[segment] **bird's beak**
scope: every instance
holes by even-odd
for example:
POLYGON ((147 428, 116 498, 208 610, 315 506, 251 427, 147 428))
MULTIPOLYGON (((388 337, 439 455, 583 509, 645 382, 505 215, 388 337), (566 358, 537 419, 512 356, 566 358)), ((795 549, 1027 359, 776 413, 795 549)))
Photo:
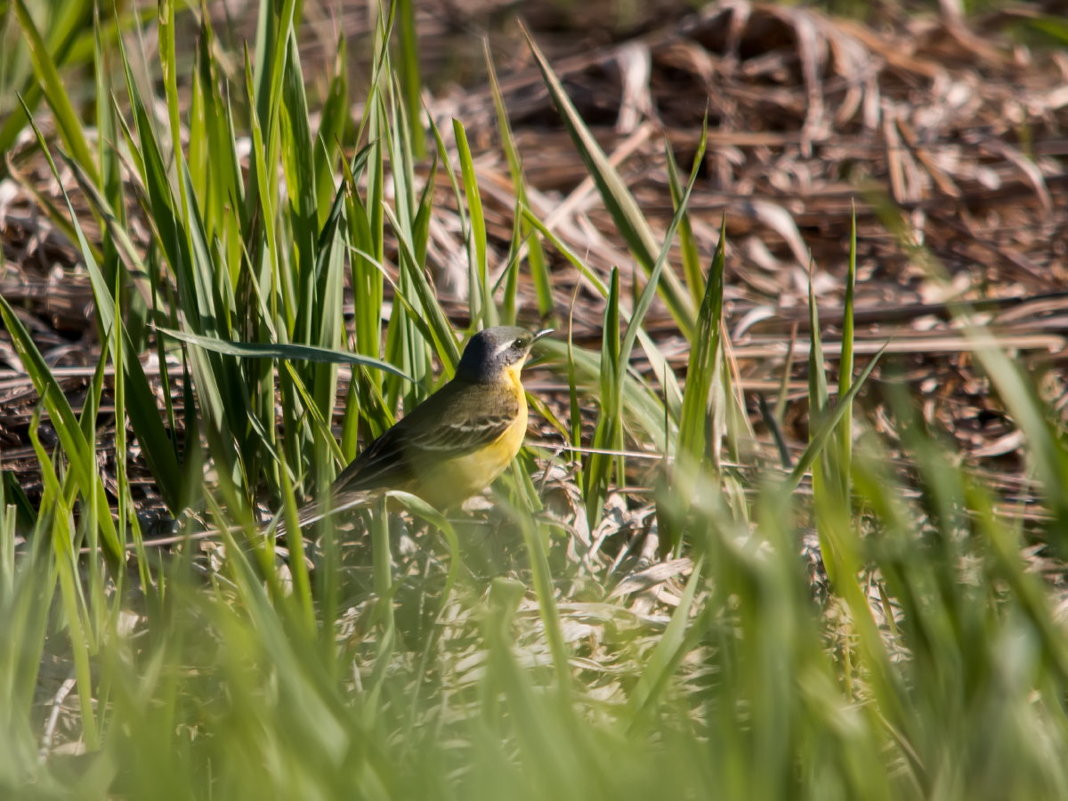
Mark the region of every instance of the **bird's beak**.
MULTIPOLYGON (((537 342, 539 340, 546 337, 554 332, 554 329, 545 329, 535 332, 528 349, 528 356, 530 351, 537 342)), ((532 366, 541 363, 544 359, 544 354, 540 354, 530 359, 527 363, 528 366, 532 366)))

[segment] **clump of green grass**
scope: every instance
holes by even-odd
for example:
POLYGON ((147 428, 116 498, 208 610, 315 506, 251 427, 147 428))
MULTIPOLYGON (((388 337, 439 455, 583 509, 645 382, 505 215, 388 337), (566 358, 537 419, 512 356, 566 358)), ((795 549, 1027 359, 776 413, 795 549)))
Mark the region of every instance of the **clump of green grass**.
MULTIPOLYGON (((1020 558, 1023 532, 996 514, 990 492, 951 460, 940 441, 917 425, 905 426, 902 443, 917 468, 912 488, 890 469, 884 443, 853 408, 876 362, 853 376, 851 326, 847 321, 836 397, 814 335, 810 364, 811 442, 792 469, 764 465, 753 481, 728 468, 753 440, 723 330, 724 241, 704 265, 690 242, 680 277, 667 257, 674 236, 689 237, 686 206, 704 145, 685 181, 671 162, 676 212, 666 235, 657 237, 532 41, 534 57, 605 203, 648 282, 633 302, 564 246, 524 203, 523 168, 499 99, 501 140, 516 187, 516 232, 502 274, 491 276, 477 176, 462 123, 454 124, 455 151, 435 132, 438 168, 421 184, 414 168, 423 130, 390 51, 395 19, 382 15, 363 119, 350 121, 348 80, 338 66, 314 131, 295 39, 299 3, 261 3, 257 41, 235 77, 221 70, 208 21, 202 22, 185 106, 180 100, 174 6, 160 5, 158 65, 94 20, 95 140, 65 105, 56 47, 34 45, 33 74, 46 88, 60 142, 40 137, 40 147, 72 167, 102 226, 101 242, 88 241, 72 205, 55 212, 77 243, 92 279, 102 351, 83 411, 76 415, 8 303, 0 313, 60 439, 54 453, 35 440, 45 493, 33 530, 21 541, 11 510, 0 516, 0 612, 6 628, 0 663, 0 789, 15 798, 551 798, 744 797, 774 799, 1051 798, 1068 796, 1065 641, 1046 588, 1020 558), (261 533, 253 502, 264 497, 293 519, 298 497, 323 487, 358 446, 432 389, 435 362, 448 374, 458 355, 458 339, 425 273, 433 183, 445 172, 462 210, 470 262, 470 327, 518 318, 516 275, 530 264, 540 314, 553 313, 550 248, 604 294, 604 341, 598 352, 559 342, 552 354, 571 391, 569 418, 553 421, 577 443, 582 399, 597 398, 594 452, 573 461, 575 480, 553 483, 525 456, 497 490, 493 512, 449 520, 414 502, 403 515, 372 508, 354 534, 329 520, 313 545, 291 524, 285 552, 261 533), (206 544, 191 538, 165 553, 145 541, 123 467, 109 490, 94 457, 97 411, 106 390, 142 446, 162 498, 175 514, 194 507, 221 532, 206 544), (691 345, 685 383, 675 376, 642 322, 658 297, 691 345), (643 513, 644 528, 674 560, 647 572, 607 532, 626 513, 643 513), (654 499, 618 496, 634 445, 666 457, 654 499), (162 396, 185 392, 184 412, 158 408, 137 356, 153 346, 164 361, 162 396), (821 602, 799 552, 811 521, 821 545, 830 589, 821 602), (341 363, 351 370, 339 446, 331 429, 341 363), (136 212, 149 221, 150 241, 135 246, 128 218, 136 212), (636 345, 649 357, 657 383, 629 368, 636 345), (546 505, 555 491, 577 501, 562 514, 546 505), (144 86, 142 73, 162 77, 159 98, 144 86), (342 314, 346 284, 356 300, 353 320, 342 314), (238 158, 240 135, 253 141, 248 165, 238 158), (386 268, 387 239, 396 241, 395 271, 386 268), (794 491, 811 474, 811 498, 794 491)), ((1036 478, 1059 515, 1065 448, 1027 382, 997 349, 979 350, 990 378, 1031 441, 1036 478)), ((18 23, 33 42, 33 21, 17 0, 18 23)), ((894 410, 907 422, 911 401, 900 396, 894 410)))

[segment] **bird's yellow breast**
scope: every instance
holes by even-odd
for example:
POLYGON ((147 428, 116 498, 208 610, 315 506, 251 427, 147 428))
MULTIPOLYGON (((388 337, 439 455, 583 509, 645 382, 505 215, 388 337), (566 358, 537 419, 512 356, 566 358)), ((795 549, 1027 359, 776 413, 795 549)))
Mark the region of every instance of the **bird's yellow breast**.
POLYGON ((515 392, 518 404, 517 412, 514 419, 497 439, 470 453, 445 460, 426 469, 417 478, 417 488, 412 490, 437 508, 444 508, 455 505, 489 486, 510 464, 522 446, 527 429, 528 411, 525 394, 520 379, 521 365, 505 368, 510 391, 515 392))

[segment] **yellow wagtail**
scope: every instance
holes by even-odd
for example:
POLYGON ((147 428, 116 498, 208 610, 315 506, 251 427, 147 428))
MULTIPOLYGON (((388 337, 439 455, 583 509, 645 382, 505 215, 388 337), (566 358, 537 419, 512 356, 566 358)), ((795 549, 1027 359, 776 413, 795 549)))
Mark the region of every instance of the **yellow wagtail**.
MULTIPOLYGON (((531 332, 523 328, 505 326, 488 328, 474 335, 465 348, 453 378, 370 444, 357 457, 337 478, 331 488, 331 508, 336 512, 359 504, 375 492, 393 489, 413 493, 440 510, 456 504, 487 487, 502 473, 519 451, 527 429, 528 409, 520 374, 534 344, 553 330, 531 332)), ((300 512, 301 525, 320 519, 325 513, 318 505, 300 512)))

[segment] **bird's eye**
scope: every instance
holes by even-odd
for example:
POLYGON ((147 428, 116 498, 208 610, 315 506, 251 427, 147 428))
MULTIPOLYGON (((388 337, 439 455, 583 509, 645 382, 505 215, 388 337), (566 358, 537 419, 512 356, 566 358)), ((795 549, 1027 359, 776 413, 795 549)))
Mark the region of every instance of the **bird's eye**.
POLYGON ((527 342, 524 338, 520 337, 515 340, 512 345, 513 349, 518 350, 522 350, 527 346, 527 342))

